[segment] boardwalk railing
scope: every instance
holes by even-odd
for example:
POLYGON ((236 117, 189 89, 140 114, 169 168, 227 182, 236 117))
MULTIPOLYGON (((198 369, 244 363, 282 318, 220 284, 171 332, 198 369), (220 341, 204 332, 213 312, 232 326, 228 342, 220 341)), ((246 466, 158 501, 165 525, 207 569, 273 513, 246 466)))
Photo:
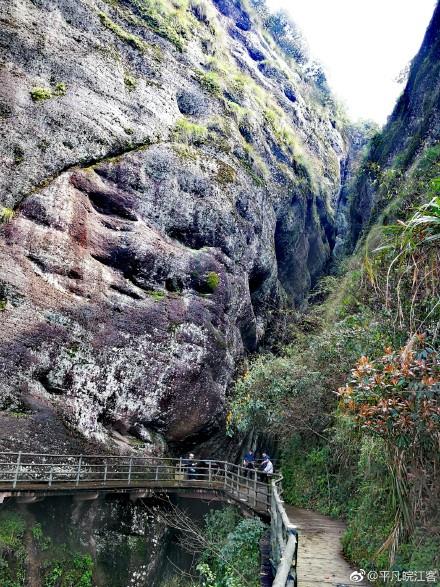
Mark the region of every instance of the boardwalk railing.
POLYGON ((236 501, 242 502, 259 514, 271 515, 272 560, 277 570, 274 587, 290 587, 296 585, 296 565, 297 537, 294 526, 290 524, 282 503, 280 486, 281 478, 268 482, 257 470, 247 470, 240 465, 222 461, 206 459, 195 462, 185 459, 125 456, 40 454, 34 453, 0 453, 0 491, 12 495, 31 493, 46 495, 56 493, 74 494, 85 491, 127 491, 139 489, 148 489, 171 492, 179 489, 208 490, 220 492, 236 501))
POLYGON ((280 476, 272 481, 271 496, 271 542, 272 560, 275 568, 277 569, 275 578, 273 583, 273 587, 296 587, 297 583, 297 564, 298 536, 296 527, 290 521, 284 508, 283 502, 281 498, 281 485, 282 477, 280 476))
POLYGON ((63 490, 73 494, 77 490, 91 489, 95 491, 121 488, 167 488, 178 487, 202 488, 222 490, 232 497, 244 502, 261 513, 270 510, 270 485, 261 479, 257 471, 248 471, 241 466, 223 461, 211 460, 200 460, 196 463, 181 459, 146 457, 87 455, 67 455, 24 453, 0 453, 0 491, 36 491, 63 490))

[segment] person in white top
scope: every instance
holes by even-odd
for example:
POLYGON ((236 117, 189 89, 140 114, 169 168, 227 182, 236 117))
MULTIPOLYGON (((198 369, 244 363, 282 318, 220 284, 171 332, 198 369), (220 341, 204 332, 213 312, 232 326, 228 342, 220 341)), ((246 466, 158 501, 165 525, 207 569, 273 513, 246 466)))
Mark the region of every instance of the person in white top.
POLYGON ((272 463, 268 454, 263 452, 262 457, 263 459, 261 465, 262 472, 267 476, 272 475, 274 471, 273 463, 272 463))

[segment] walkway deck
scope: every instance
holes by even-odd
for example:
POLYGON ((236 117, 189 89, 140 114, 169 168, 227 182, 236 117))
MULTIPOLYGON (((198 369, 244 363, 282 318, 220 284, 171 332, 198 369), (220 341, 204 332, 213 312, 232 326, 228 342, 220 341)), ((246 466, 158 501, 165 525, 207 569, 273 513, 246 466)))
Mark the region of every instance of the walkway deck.
POLYGON ((354 570, 343 557, 340 539, 345 529, 345 523, 309 510, 292 507, 285 504, 285 510, 292 524, 297 525, 299 537, 297 569, 298 567, 298 583, 300 587, 321 587, 369 586, 368 582, 357 582, 350 581, 350 575, 354 570))

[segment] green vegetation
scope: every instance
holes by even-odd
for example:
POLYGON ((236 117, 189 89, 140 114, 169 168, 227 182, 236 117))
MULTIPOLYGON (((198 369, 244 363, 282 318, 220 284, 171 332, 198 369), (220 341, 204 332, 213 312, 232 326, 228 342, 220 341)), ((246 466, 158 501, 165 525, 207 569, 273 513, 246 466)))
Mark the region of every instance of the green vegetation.
POLYGON ((0 584, 3 587, 24 587, 26 584, 26 552, 24 544, 24 537, 26 529, 26 525, 24 517, 17 513, 8 511, 4 511, 0 513, 0 584))
POLYGON ((124 77, 124 83, 127 89, 130 91, 134 90, 137 86, 137 79, 129 74, 125 74, 124 77))
POLYGON ((288 124, 283 120, 279 111, 267 108, 264 112, 263 115, 265 121, 272 131, 280 146, 284 147, 290 154, 295 155, 299 148, 298 140, 295 137, 288 124))
POLYGON ((54 96, 65 96, 67 92, 67 87, 66 83, 62 82, 59 82, 55 84, 55 87, 53 92, 54 96))
POLYGON ((174 137, 177 142, 180 142, 195 145, 200 145, 204 143, 208 137, 208 129, 204 126, 190 121, 183 117, 178 120, 174 128, 174 137))
MULTIPOLYGON (((40 523, 37 523, 32 526, 31 531, 33 539, 37 547, 41 551, 47 551, 51 544, 51 541, 50 537, 46 536, 40 523)), ((21 414, 21 416, 25 416, 25 414, 21 414)))
POLYGON ((42 587, 93 587, 92 577, 93 567, 93 562, 90 555, 72 554, 74 555, 68 555, 60 560, 55 561, 51 561, 48 568, 44 574, 43 578, 42 587))
POLYGON ((67 85, 63 82, 57 82, 53 89, 49 88, 40 87, 36 86, 31 89, 30 93, 31 97, 34 102, 48 100, 54 97, 61 97, 66 95, 67 91, 67 85))
POLYGON ((210 71, 206 72, 198 69, 195 73, 198 80, 201 86, 209 92, 215 96, 220 96, 222 87, 219 74, 214 71, 210 71))
POLYGON ((32 556, 36 557, 40 571, 42 587, 92 587, 93 562, 90 556, 73 551, 64 543, 56 543, 46 534, 41 524, 37 523, 32 524, 27 514, 7 510, 0 512, 0 586, 5 587, 25 587, 27 583, 27 558, 29 554, 28 548, 32 547, 34 551, 32 556))
POLYGON ((30 93, 31 97, 34 102, 42 101, 50 99, 53 97, 52 90, 49 88, 45 88, 36 86, 31 89, 30 93))
POLYGON ((433 488, 438 484, 440 425, 438 394, 440 367, 438 356, 440 229, 440 166, 437 145, 423 151, 407 175, 370 166, 368 172, 375 176, 377 189, 392 192, 378 224, 372 228, 354 256, 340 268, 338 276, 324 278, 311 298, 315 303, 307 314, 290 318, 284 341, 274 352, 255 358, 237 384, 228 415, 229 434, 259 430, 277 440, 281 448, 285 499, 291 503, 347 519, 348 528, 343 540, 345 553, 358 567, 367 569, 424 570, 438 567, 440 546, 435 530, 438 519, 433 488))
POLYGON ((205 587, 229 586, 234 587, 256 587, 260 586, 259 573, 260 561, 259 542, 266 529, 265 525, 257 518, 241 519, 234 508, 229 507, 225 509, 211 512, 205 518, 205 526, 203 532, 203 541, 205 545, 197 569, 201 577, 201 585, 205 587))
POLYGON ((267 166, 261 157, 249 143, 244 143, 244 149, 245 157, 239 159, 240 164, 252 179, 256 186, 260 187, 264 186, 266 178, 268 174, 268 170, 267 166))
POLYGON ((13 209, 11 208, 6 207, 2 207, 0 211, 0 224, 10 222, 14 217, 15 213, 13 209))
POLYGON ((214 293, 219 286, 221 280, 219 274, 213 271, 206 273, 206 286, 209 292, 214 293))
POLYGON ((100 11, 98 14, 102 24, 112 32, 120 39, 125 42, 137 49, 141 52, 145 52, 147 48, 147 44, 138 36, 128 32, 122 27, 111 20, 108 15, 100 11))
POLYGON ((191 26, 198 23, 189 11, 187 2, 173 2, 166 0, 132 0, 132 4, 136 7, 138 13, 140 14, 140 18, 136 18, 132 13, 120 9, 119 12, 122 17, 129 22, 137 26, 147 26, 155 33, 171 42, 181 52, 184 48, 186 39, 190 38, 191 34, 191 26))
POLYGON ((163 300, 166 296, 165 292, 158 290, 150 290, 146 292, 149 297, 158 302, 159 301, 163 300))

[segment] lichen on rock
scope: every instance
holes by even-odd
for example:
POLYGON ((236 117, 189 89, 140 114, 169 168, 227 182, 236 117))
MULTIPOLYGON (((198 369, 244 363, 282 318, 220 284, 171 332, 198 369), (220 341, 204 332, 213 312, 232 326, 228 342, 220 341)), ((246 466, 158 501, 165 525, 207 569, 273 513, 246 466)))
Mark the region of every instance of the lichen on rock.
POLYGON ((0 229, 0 281, 2 285, 1 384, 3 435, 0 441, 4 448, 86 450, 98 441, 112 451, 161 451, 180 442, 206 437, 222 422, 226 393, 241 358, 258 347, 272 318, 272 311, 287 302, 299 306, 327 263, 335 239, 334 208, 340 188, 340 166, 346 155, 346 144, 335 123, 332 103, 306 76, 299 63, 288 61, 280 49, 266 41, 258 15, 233 0, 206 2, 207 8, 164 0, 162 10, 153 14, 144 3, 58 0, 51 2, 23 2, 19 10, 5 9, 4 34, 10 41, 6 54, 7 67, 1 72, 3 92, 1 111, 8 130, 0 137, 4 172, 0 181, 2 207, 16 211, 0 229), (26 405, 27 418, 17 419, 11 441, 11 406, 26 405), (32 99, 31 88, 50 88, 52 99, 32 99), (53 430, 52 447, 47 438, 48 422, 53 430))

